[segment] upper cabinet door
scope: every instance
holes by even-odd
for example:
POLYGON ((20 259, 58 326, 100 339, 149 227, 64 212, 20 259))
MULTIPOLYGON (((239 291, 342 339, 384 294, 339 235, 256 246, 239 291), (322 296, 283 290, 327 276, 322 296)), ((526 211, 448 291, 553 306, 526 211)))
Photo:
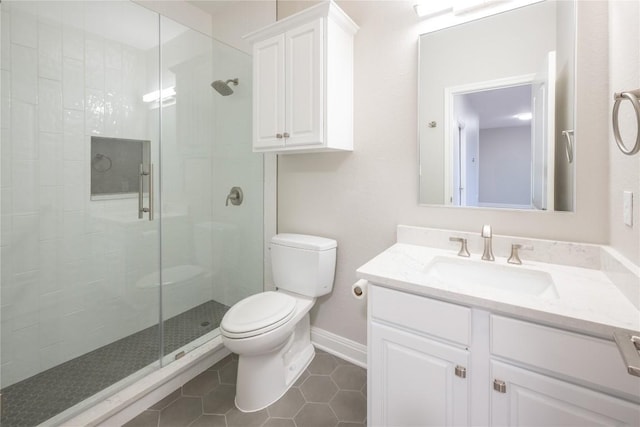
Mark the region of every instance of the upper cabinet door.
POLYGON ((253 75, 253 92, 254 96, 253 107, 253 120, 254 148, 270 148, 284 146, 285 142, 284 134, 285 124, 285 40, 284 33, 255 43, 253 49, 254 56, 253 75))
POLYGON ((323 143, 323 127, 324 123, 323 114, 324 107, 323 90, 324 61, 323 48, 323 18, 318 18, 313 21, 288 31, 285 35, 286 53, 286 81, 285 85, 286 103, 286 111, 285 128, 288 135, 286 145, 310 145, 323 143))
POLYGON ((254 111, 253 152, 290 153, 340 151, 353 151, 353 39, 358 27, 332 0, 308 8, 245 36, 246 40, 253 43, 254 65, 253 105, 254 111))

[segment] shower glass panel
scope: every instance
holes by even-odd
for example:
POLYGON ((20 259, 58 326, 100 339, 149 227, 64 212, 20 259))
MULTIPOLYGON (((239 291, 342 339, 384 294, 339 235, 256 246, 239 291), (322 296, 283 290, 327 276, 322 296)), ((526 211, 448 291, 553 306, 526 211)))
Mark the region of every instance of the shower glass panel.
POLYGON ((1 32, 1 178, 0 386, 2 395, 2 427, 38 425, 46 420, 55 426, 218 334, 219 322, 230 305, 263 289, 263 156, 251 152, 251 57, 130 1, 6 1, 0 2, 1 32), (238 78, 232 93, 222 97, 210 84, 238 78), (231 187, 241 187, 244 194, 243 204, 225 204, 231 187))
MULTIPOLYGON (((126 173, 137 174, 139 165, 116 164, 122 157, 116 152, 91 162, 91 136, 147 142, 150 162, 159 165, 159 109, 149 108, 142 95, 158 90, 159 64, 151 59, 159 49, 159 15, 133 3, 117 1, 109 2, 1 1, 1 150, 1 316, 0 371, 2 394, 2 426, 31 426, 56 416, 57 422, 106 395, 159 366, 161 352, 159 328, 160 290, 158 284, 160 232, 158 220, 139 219, 138 197, 91 200, 91 164, 97 174, 121 168, 134 168, 126 173)), ((149 208, 148 174, 141 190, 143 206, 149 208)))
POLYGON ((174 360, 177 354, 188 351, 217 334, 221 319, 230 306, 243 297, 262 291, 263 285, 263 199, 262 195, 263 169, 263 155, 253 153, 251 147, 251 56, 179 24, 165 17, 161 17, 161 70, 163 91, 176 92, 174 96, 163 101, 161 120, 162 149, 162 250, 163 286, 162 299, 164 364, 174 360), (222 96, 211 87, 213 81, 235 79, 240 83, 233 87, 233 94, 222 96), (241 187, 245 195, 241 205, 225 204, 230 189, 235 186, 241 187))

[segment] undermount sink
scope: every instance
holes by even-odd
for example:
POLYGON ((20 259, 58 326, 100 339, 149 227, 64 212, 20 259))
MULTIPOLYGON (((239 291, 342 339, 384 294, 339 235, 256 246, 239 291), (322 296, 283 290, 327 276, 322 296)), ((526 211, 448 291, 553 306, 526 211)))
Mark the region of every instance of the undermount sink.
POLYGON ((515 266, 498 265, 490 262, 451 258, 436 256, 424 270, 428 279, 440 283, 457 287, 474 288, 501 291, 523 295, 542 296, 549 298, 558 298, 558 294, 552 278, 548 273, 515 266))

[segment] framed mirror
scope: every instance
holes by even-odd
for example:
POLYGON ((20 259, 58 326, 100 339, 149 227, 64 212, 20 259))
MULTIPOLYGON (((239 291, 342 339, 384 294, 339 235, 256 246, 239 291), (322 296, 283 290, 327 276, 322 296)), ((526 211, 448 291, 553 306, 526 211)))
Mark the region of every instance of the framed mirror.
POLYGON ((558 211, 573 211, 575 195, 574 89, 575 85, 575 5, 573 1, 555 1, 547 0, 506 12, 421 35, 419 41, 419 204, 432 205, 558 211))

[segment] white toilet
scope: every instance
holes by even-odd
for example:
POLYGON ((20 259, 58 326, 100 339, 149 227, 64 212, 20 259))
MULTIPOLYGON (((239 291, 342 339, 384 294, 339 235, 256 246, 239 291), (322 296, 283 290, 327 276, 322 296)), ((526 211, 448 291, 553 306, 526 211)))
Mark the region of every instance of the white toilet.
POLYGON ((280 234, 272 237, 270 249, 273 279, 278 290, 260 293, 246 298, 232 306, 223 318, 220 327, 223 342, 229 350, 239 355, 235 404, 241 411, 252 412, 265 408, 280 398, 290 387, 313 359, 315 352, 310 340, 309 312, 317 297, 327 294, 332 290, 335 273, 337 241, 326 238, 296 234, 280 234))

